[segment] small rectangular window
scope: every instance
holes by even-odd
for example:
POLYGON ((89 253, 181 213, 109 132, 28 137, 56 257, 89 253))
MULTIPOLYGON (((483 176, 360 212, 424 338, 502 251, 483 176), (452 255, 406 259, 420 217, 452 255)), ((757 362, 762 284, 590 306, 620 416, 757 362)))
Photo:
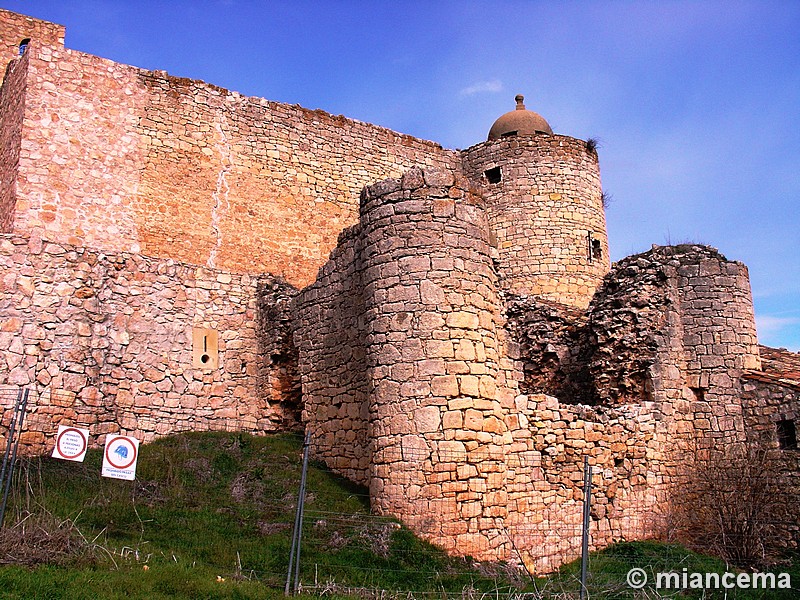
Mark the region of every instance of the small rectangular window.
POLYGON ((486 170, 484 173, 489 183, 495 184, 500 182, 502 178, 501 168, 499 166, 486 170))
POLYGON ((777 422, 777 434, 779 446, 781 449, 788 450, 798 450, 795 422, 792 420, 784 419, 777 422))

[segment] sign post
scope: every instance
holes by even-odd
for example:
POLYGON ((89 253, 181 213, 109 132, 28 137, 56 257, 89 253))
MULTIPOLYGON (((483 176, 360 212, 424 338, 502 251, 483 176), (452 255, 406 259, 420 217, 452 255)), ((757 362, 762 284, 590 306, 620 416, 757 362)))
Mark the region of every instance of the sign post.
POLYGON ((127 436, 113 435, 110 434, 106 436, 106 441, 103 458, 102 472, 102 476, 112 478, 130 480, 134 480, 135 476, 138 453, 139 441, 135 438, 127 436))

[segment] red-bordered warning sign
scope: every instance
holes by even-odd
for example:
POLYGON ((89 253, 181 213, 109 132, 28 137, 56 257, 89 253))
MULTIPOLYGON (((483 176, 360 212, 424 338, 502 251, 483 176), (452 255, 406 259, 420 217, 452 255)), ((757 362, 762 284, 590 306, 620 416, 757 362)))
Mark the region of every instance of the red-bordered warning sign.
POLYGON ((88 429, 79 428, 60 425, 57 434, 55 447, 52 454, 52 457, 64 460, 80 462, 84 460, 88 445, 89 433, 88 429))
POLYGON ((112 436, 110 434, 107 438, 104 453, 102 472, 101 474, 106 477, 131 480, 135 479, 136 464, 138 457, 138 449, 139 443, 137 439, 129 436, 112 436))

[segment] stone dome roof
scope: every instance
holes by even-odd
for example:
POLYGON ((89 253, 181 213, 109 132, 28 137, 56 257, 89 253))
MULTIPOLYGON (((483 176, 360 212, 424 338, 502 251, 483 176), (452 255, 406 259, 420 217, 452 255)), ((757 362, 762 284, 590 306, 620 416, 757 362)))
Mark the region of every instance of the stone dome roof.
POLYGON ((523 103, 524 99, 523 95, 517 95, 515 99, 517 103, 516 109, 504 114, 495 121, 490 130, 488 136, 488 140, 495 140, 503 137, 515 135, 528 135, 538 133, 542 133, 553 134, 551 127, 543 117, 537 113, 526 109, 523 103))

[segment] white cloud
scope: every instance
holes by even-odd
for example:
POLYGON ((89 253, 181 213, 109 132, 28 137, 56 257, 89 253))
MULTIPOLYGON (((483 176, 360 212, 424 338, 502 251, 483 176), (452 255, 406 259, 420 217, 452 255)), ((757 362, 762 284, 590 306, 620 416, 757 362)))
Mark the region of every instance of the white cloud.
POLYGON ((777 333, 790 326, 800 324, 800 318, 790 317, 779 317, 768 315, 756 315, 756 325, 760 336, 769 336, 777 333))
POLYGON ((477 82, 459 91, 460 96, 472 96, 481 93, 497 93, 503 91, 503 85, 501 81, 497 79, 491 79, 493 80, 477 82))

